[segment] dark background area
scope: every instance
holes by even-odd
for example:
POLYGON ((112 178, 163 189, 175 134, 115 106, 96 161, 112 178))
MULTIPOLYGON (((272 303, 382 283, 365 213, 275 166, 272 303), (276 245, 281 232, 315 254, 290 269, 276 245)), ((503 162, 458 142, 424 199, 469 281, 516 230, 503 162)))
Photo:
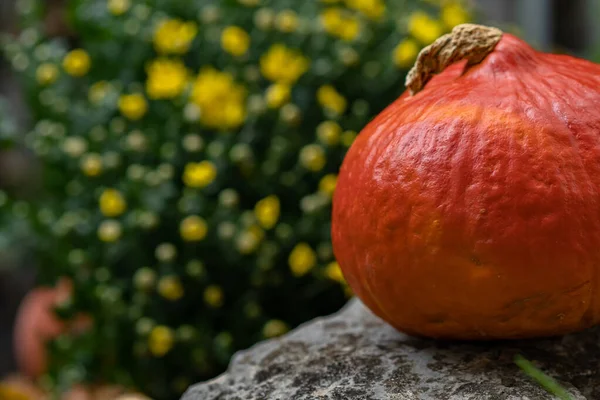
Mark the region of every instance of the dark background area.
MULTIPOLYGON (((600 27, 597 20, 600 15, 600 0, 478 0, 474 2, 489 25, 495 23, 506 26, 515 26, 523 38, 542 50, 574 53, 581 56, 588 57, 600 50, 600 27)), ((18 305, 35 280, 31 267, 3 265, 0 259, 0 377, 13 370, 15 366, 12 355, 12 327, 18 305)), ((26 125, 26 116, 17 85, 5 60, 0 55, 0 96, 8 98, 12 116, 16 116, 21 126, 26 125)), ((13 11, 15 0, 0 0, 0 32, 16 32, 17 27, 13 11)), ((20 171, 13 166, 21 160, 17 155, 4 153, 0 155, 0 189, 16 178, 8 172, 13 170, 20 171)), ((47 0, 53 10, 60 9, 60 0, 47 0)), ((50 26, 54 21, 49 21, 50 26)))

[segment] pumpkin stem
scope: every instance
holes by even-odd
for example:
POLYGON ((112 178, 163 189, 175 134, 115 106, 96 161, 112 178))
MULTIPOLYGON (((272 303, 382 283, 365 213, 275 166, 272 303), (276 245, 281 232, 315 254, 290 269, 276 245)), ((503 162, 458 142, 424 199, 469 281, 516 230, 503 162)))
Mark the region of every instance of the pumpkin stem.
POLYGON ((413 96, 421 90, 434 74, 441 72, 451 64, 464 59, 468 60, 467 66, 479 63, 492 51, 501 38, 503 33, 497 28, 474 24, 462 24, 455 26, 451 32, 440 37, 430 45, 421 50, 413 67, 407 75, 405 85, 413 96))

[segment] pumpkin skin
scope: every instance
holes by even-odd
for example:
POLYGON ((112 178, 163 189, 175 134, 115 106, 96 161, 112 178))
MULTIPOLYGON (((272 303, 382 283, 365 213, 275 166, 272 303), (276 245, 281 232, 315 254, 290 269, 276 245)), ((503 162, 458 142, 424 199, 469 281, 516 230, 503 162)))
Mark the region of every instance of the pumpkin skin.
POLYGON ((56 338, 62 334, 82 332, 90 328, 92 323, 91 317, 84 315, 77 315, 73 321, 66 322, 59 319, 54 313, 55 306, 69 298, 72 292, 72 282, 65 278, 61 278, 55 287, 39 287, 32 290, 23 300, 17 313, 13 337, 15 358, 20 372, 25 376, 31 378, 37 378, 45 373, 47 368, 47 342, 56 338))
POLYGON ((600 323, 600 112, 600 66, 579 58, 538 52, 516 37, 506 33, 481 62, 467 67, 465 62, 455 63, 434 77, 417 94, 404 93, 364 128, 344 158, 333 200, 332 237, 334 252, 350 288, 374 313, 399 330, 411 335, 445 339, 478 340, 548 337, 577 331, 600 323))

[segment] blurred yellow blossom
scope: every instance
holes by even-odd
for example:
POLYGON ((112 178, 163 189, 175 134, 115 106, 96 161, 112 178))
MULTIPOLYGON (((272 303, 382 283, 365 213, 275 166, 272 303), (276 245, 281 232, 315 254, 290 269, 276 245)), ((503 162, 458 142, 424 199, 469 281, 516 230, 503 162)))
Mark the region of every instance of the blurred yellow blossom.
POLYGON ((266 102, 269 108, 278 108, 289 102, 291 93, 291 89, 290 85, 283 83, 278 82, 271 85, 267 88, 266 95, 266 102))
POLYGON ((287 32, 287 33, 296 31, 299 25, 298 15, 295 11, 287 9, 282 11, 278 13, 275 20, 275 24, 278 29, 283 32, 287 32))
POLYGON ((49 63, 41 63, 36 70, 36 79, 38 83, 44 86, 49 85, 53 83, 57 80, 59 73, 59 69, 55 64, 49 63))
POLYGON ((452 1, 444 4, 441 10, 441 18, 444 23, 448 28, 452 28, 458 25, 469 22, 470 19, 470 15, 468 11, 461 3, 462 2, 452 1))
POLYGON ((342 133, 342 129, 338 123, 334 121, 324 121, 319 124, 316 129, 317 137, 319 141, 327 145, 332 146, 338 144, 342 133))
POLYGON ((289 48, 282 44, 274 44, 269 49, 260 59, 260 69, 263 76, 271 81, 285 83, 290 85, 297 81, 308 69, 310 65, 309 60, 298 50, 289 48))
POLYGON ((86 140, 81 137, 77 136, 70 136, 63 141, 62 147, 63 151, 67 154, 72 157, 78 157, 85 153, 88 147, 86 140))
POLYGON ((192 215, 185 218, 181 221, 180 226, 180 234, 184 241, 199 241, 203 240, 206 236, 208 229, 206 221, 202 218, 196 215, 192 215))
POLYGON ((315 172, 320 170, 324 167, 326 163, 326 159, 324 151, 322 147, 318 145, 314 144, 310 144, 305 146, 300 150, 299 159, 301 165, 306 168, 310 170, 315 172))
POLYGON ((264 231, 257 225, 253 225, 244 231, 240 233, 236 240, 236 247, 241 254, 250 254, 256 251, 264 237, 264 231))
POLYGON ((250 43, 250 37, 248 33, 241 28, 237 26, 229 26, 224 29, 221 35, 221 46, 226 52, 235 56, 240 56, 246 53, 249 47, 250 43))
POLYGON ((196 24, 193 22, 186 22, 179 19, 167 19, 159 23, 154 33, 154 46, 157 52, 163 54, 184 54, 189 51, 192 42, 197 34, 198 29, 196 24))
POLYGON ((111 84, 106 81, 98 81, 91 85, 88 91, 88 100, 94 104, 98 104, 103 101, 106 96, 111 88, 111 84))
POLYGON ((149 290, 153 288, 155 284, 156 278, 156 272, 149 267, 142 267, 135 272, 133 279, 135 287, 144 290, 149 290))
POLYGON ((357 17, 338 7, 331 7, 323 11, 320 17, 321 24, 324 26, 326 32, 332 35, 347 41, 354 40, 360 32, 360 23, 357 17))
POLYGON ((211 307, 218 308, 222 306, 224 301, 224 295, 222 290, 220 286, 216 285, 209 285, 205 290, 203 295, 205 303, 211 307))
POLYGON ((289 331, 289 326, 283 321, 275 319, 267 321, 263 328, 263 336, 267 338, 271 338, 283 335, 284 334, 289 331))
POLYGON ((120 215, 124 213, 127 207, 127 204, 122 194, 118 190, 114 189, 105 189, 102 193, 99 199, 99 204, 100 210, 102 214, 108 217, 115 217, 120 215))
POLYGON ((183 176, 183 181, 186 186, 196 188, 202 188, 208 185, 214 181, 217 175, 217 170, 214 164, 209 161, 202 161, 198 163, 189 163, 185 166, 183 176))
POLYGON ((121 236, 122 232, 122 228, 120 222, 113 220, 106 220, 101 222, 98 228, 97 233, 100 240, 104 242, 114 242, 118 240, 121 236))
POLYGON ((408 30, 410 34, 424 45, 428 45, 442 35, 443 29, 440 23, 432 18, 430 15, 422 11, 417 11, 410 15, 408 23, 408 30))
POLYGON ((121 114, 130 120, 139 120, 146 114, 148 107, 146 100, 142 95, 138 94, 129 94, 120 96, 118 103, 118 107, 121 114))
POLYGON ((344 132, 341 137, 341 141, 344 146, 349 147, 350 147, 356 138, 357 137, 357 133, 349 130, 344 132))
POLYGON ((97 176, 101 174, 103 169, 103 163, 102 158, 99 154, 91 153, 84 156, 81 160, 81 168, 84 174, 88 176, 93 177, 97 176))
POLYGON ((246 89, 241 85, 236 83, 232 75, 226 72, 219 71, 213 68, 208 67, 202 69, 199 73, 193 85, 191 98, 194 103, 199 106, 201 111, 200 120, 207 127, 218 129, 230 129, 238 127, 243 124, 246 117, 246 89))
POLYGON ((148 338, 148 347, 150 351, 154 356, 161 357, 167 354, 171 350, 174 345, 175 339, 174 331, 170 328, 162 325, 159 325, 153 328, 148 338))
POLYGON ((329 85, 324 85, 319 88, 317 92, 317 99, 320 105, 337 114, 343 114, 347 106, 347 102, 344 96, 341 95, 333 86, 329 85))
POLYGON ((177 97, 185 90, 189 77, 189 73, 184 63, 180 60, 175 60, 160 58, 151 62, 146 69, 147 74, 146 91, 148 95, 151 99, 168 99, 177 97))
POLYGON ((108 0, 107 5, 107 7, 110 13, 116 16, 118 16, 122 15, 126 12, 128 11, 131 6, 131 4, 130 0, 108 0))
POLYGON ((321 178, 321 179, 319 183, 319 191, 329 196, 331 196, 333 193, 335 189, 337 182, 337 175, 335 174, 328 174, 321 178))
POLYGON ((325 275, 330 279, 337 282, 341 283, 345 283, 345 280, 341 269, 338 263, 334 261, 328 264, 325 270, 325 275))
POLYGON ((288 263, 291 271, 294 276, 299 277, 304 275, 310 271, 315 265, 317 260, 316 255, 314 251, 308 244, 304 243, 298 243, 294 248, 290 254, 288 259, 288 263))
POLYGON ((371 19, 376 20, 382 17, 386 11, 385 2, 384 0, 345 0, 346 5, 350 8, 359 11, 371 19))
POLYGON ((420 50, 419 46, 415 40, 408 38, 401 41, 395 48, 393 54, 393 58, 395 65, 401 68, 407 68, 411 66, 414 62, 420 50))
POLYGON ((301 108, 294 104, 289 103, 284 105, 281 109, 280 113, 280 117, 282 121, 290 125, 298 125, 301 121, 302 117, 301 108))
POLYGON ((76 49, 71 51, 64 57, 63 62, 63 67, 66 72, 70 75, 77 77, 83 76, 87 74, 91 66, 91 59, 89 55, 85 50, 81 49, 76 49))
POLYGON ((262 227, 266 229, 270 229, 274 227, 277 222, 279 218, 280 212, 280 202, 277 196, 271 195, 257 202, 254 209, 254 214, 257 220, 262 227))
POLYGON ((178 277, 174 276, 164 276, 158 280, 157 290, 160 295, 166 299, 171 301, 175 301, 181 298, 184 294, 184 290, 181 282, 178 277))
POLYGON ((254 15, 254 22, 257 27, 262 30, 267 30, 271 28, 275 17, 272 9, 265 7, 258 9, 254 15))

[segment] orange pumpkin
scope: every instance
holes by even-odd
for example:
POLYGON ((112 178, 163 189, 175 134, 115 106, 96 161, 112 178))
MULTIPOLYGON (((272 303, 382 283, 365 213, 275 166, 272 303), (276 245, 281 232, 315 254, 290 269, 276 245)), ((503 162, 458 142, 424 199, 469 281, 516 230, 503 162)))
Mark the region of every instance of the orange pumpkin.
POLYGON ((408 90, 364 128, 343 161, 333 202, 332 237, 335 255, 351 288, 375 314, 407 334, 448 339, 501 339, 555 336, 587 328, 600 323, 600 66, 575 57, 540 53, 519 39, 494 28, 462 24, 421 52, 407 79, 408 90))
POLYGON ((14 348, 17 364, 21 373, 29 377, 36 378, 46 372, 47 354, 46 345, 48 341, 53 339, 64 333, 86 330, 92 322, 89 317, 81 315, 71 322, 67 323, 58 319, 54 312, 55 306, 68 299, 72 291, 72 283, 66 279, 61 279, 55 288, 42 287, 34 289, 25 297, 20 306, 17 315, 14 332, 14 348))

